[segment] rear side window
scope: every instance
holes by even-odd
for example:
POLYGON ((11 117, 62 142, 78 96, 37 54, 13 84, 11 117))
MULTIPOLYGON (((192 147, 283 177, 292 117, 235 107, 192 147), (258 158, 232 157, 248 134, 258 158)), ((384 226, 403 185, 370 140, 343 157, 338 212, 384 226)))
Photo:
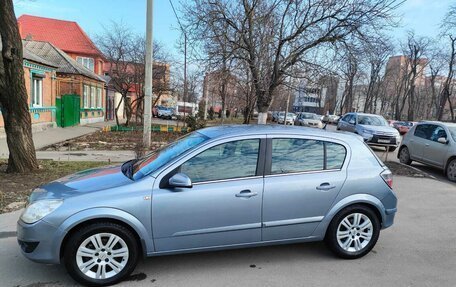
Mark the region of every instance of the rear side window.
POLYGON ((346 155, 346 151, 345 147, 339 144, 334 143, 330 142, 325 142, 326 150, 326 169, 338 169, 342 168, 346 155))
POLYGON ((340 169, 343 165, 346 155, 346 150, 342 145, 334 143, 308 139, 272 139, 272 145, 271 174, 281 174, 314 171, 320 171, 326 169, 340 169), (325 160, 325 148, 326 150, 326 163, 325 160))
POLYGON ((435 125, 425 124, 421 124, 423 125, 418 125, 415 130, 414 135, 415 136, 426 139, 431 140, 432 135, 436 127, 435 125))

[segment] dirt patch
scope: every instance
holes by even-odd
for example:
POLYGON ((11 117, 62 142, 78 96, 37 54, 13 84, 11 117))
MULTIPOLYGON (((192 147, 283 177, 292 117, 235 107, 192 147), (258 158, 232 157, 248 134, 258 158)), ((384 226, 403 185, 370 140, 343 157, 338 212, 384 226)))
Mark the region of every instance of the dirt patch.
POLYGON ((32 190, 38 186, 48 182, 78 171, 109 164, 102 162, 72 162, 43 160, 39 161, 40 169, 34 172, 19 174, 5 172, 7 164, 4 160, 0 162, 0 213, 4 213, 9 212, 23 208, 32 190))
MULTIPOLYGON (((42 151, 82 151, 105 150, 136 150, 138 146, 141 146, 143 135, 142 131, 131 131, 111 132, 99 131, 94 133, 69 140, 41 148, 42 151)), ((184 133, 172 132, 152 132, 151 138, 152 140, 152 151, 163 146, 172 141, 184 135, 184 133)))
POLYGON ((385 162, 385 163, 394 175, 411 177, 420 178, 433 178, 432 176, 420 170, 413 167, 396 162, 388 161, 389 162, 385 162))

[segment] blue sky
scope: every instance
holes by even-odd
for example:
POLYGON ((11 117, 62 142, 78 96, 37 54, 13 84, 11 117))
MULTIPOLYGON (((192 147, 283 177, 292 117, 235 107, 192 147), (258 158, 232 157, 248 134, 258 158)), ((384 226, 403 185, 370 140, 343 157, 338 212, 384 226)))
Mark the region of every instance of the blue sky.
MULTIPOLYGON (((137 33, 145 33, 145 18, 146 0, 40 0, 15 0, 15 11, 17 16, 25 14, 76 21, 91 37, 102 32, 103 26, 108 26, 111 20, 117 21, 121 20, 137 33)), ((408 30, 414 30, 416 34, 423 36, 436 36, 439 25, 449 5, 456 2, 448 0, 408 0, 398 9, 398 14, 402 16, 401 27, 391 31, 392 39, 397 40, 403 38, 408 30)), ((177 22, 170 5, 169 0, 154 0, 154 38, 160 42, 176 56, 180 55, 176 45, 180 35, 177 22)), ((173 0, 175 7, 179 9, 179 0, 173 0)))

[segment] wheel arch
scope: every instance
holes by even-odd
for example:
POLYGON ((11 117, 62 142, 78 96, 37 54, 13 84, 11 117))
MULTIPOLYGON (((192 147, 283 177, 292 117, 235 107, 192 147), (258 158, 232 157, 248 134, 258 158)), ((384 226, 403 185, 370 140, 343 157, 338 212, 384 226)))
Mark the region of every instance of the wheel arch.
POLYGON ((68 218, 62 224, 59 229, 63 234, 62 239, 59 243, 58 250, 60 259, 63 259, 63 251, 68 240, 72 234, 73 234, 82 227, 85 226, 100 222, 109 222, 118 224, 128 229, 134 235, 141 253, 146 256, 148 252, 154 250, 152 240, 144 240, 150 237, 148 234, 147 230, 137 218, 130 214, 116 209, 107 208, 97 209, 91 209, 85 210, 68 218))
POLYGON ((329 210, 320 224, 319 224, 314 232, 314 235, 323 239, 325 237, 327 229, 329 225, 335 216, 341 211, 346 208, 350 206, 357 205, 361 205, 372 209, 377 216, 382 227, 386 219, 386 214, 385 208, 382 203, 379 199, 371 195, 367 194, 357 194, 346 197, 337 203, 329 210))

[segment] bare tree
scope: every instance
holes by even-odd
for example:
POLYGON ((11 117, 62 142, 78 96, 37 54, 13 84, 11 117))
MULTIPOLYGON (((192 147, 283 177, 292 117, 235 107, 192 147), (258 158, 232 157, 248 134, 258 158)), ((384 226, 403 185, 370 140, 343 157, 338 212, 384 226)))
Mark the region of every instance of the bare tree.
MULTIPOLYGON (((142 121, 143 111, 144 88, 145 72, 145 37, 133 34, 131 31, 123 22, 111 22, 110 26, 104 29, 104 33, 96 37, 97 43, 107 60, 108 70, 108 74, 110 78, 109 86, 121 95, 121 99, 115 109, 116 121, 119 125, 118 111, 123 101, 126 115, 126 125, 128 126, 133 115, 136 114, 137 121, 142 121)), ((164 62, 167 56, 159 43, 154 42, 154 56, 156 60, 162 62, 155 62, 154 66, 153 81, 154 79, 153 92, 156 97, 154 102, 154 106, 163 94, 171 92, 168 85, 169 75, 168 67, 164 62)))
POLYGON ((289 0, 285 1, 263 0, 238 0, 234 1, 222 0, 194 0, 184 5, 190 36, 194 41, 204 42, 211 41, 216 37, 224 37, 227 49, 233 57, 246 61, 250 70, 256 95, 259 114, 258 122, 265 124, 268 110, 273 98, 274 90, 283 83, 285 77, 293 66, 311 60, 306 57, 313 50, 339 42, 343 41, 350 36, 361 36, 369 34, 372 28, 378 28, 379 23, 385 25, 391 19, 393 10, 404 1, 392 0, 375 0, 371 1, 357 0, 336 1, 318 0, 289 0), (218 29, 209 29, 214 26, 218 29))
POLYGON ((32 170, 37 169, 38 165, 32 136, 31 119, 28 107, 28 97, 25 84, 23 65, 23 51, 21 39, 16 19, 12 0, 0 1, 0 46, 2 51, 0 58, 0 107, 4 121, 9 153, 8 165, 7 172, 26 172, 32 170))
POLYGON ((453 105, 451 98, 454 76, 455 76, 454 69, 456 58, 456 5, 452 5, 443 20, 441 27, 442 31, 441 35, 445 37, 447 41, 449 48, 449 52, 447 52, 447 59, 448 63, 447 74, 440 97, 440 101, 437 116, 438 120, 442 120, 445 106, 445 103, 448 102, 451 118, 452 121, 456 121, 453 105))

